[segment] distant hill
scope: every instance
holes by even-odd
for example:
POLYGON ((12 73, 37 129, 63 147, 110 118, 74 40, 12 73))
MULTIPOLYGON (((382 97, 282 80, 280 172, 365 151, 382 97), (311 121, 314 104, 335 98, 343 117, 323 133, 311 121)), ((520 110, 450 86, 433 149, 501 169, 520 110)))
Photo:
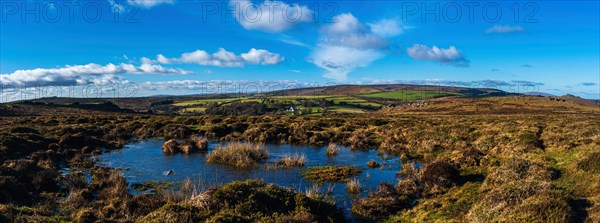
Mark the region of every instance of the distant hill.
MULTIPOLYGON (((89 112, 126 112, 162 114, 176 114, 182 110, 201 111, 210 100, 237 101, 242 98, 247 101, 260 101, 272 96, 287 96, 305 98, 311 96, 324 96, 335 103, 332 110, 343 111, 350 109, 369 112, 384 107, 387 112, 428 112, 441 113, 448 112, 465 113, 490 112, 495 113, 499 111, 506 113, 523 111, 540 112, 580 112, 589 111, 585 107, 599 110, 598 101, 588 100, 572 95, 556 96, 539 92, 518 94, 506 92, 501 90, 488 88, 473 88, 446 86, 397 84, 388 85, 342 85, 282 90, 262 93, 238 94, 234 93, 213 95, 191 95, 181 96, 159 95, 147 97, 127 98, 66 98, 52 97, 7 103, 0 107, 0 116, 21 115, 25 113, 35 113, 59 111, 69 112, 85 110, 89 112)), ((283 101, 288 100, 298 100, 284 97, 283 101)))
POLYGON ((305 96, 339 95, 357 95, 381 92, 406 91, 426 91, 441 92, 456 93, 474 97, 491 96, 495 96, 514 95, 512 94, 498 89, 484 88, 477 88, 455 87, 449 86, 427 85, 395 84, 391 84, 387 85, 342 85, 294 89, 282 90, 266 93, 266 95, 305 96))
POLYGON ((522 93, 522 94, 530 96, 536 96, 547 97, 551 97, 556 96, 548 93, 538 92, 524 92, 526 93, 522 93))

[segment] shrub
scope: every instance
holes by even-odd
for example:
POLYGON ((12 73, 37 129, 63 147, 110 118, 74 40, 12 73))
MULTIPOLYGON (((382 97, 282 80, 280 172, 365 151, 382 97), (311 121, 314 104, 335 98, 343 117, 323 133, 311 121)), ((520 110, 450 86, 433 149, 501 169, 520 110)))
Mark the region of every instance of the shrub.
POLYGON ((216 163, 233 166, 239 168, 247 168, 257 166, 261 162, 269 158, 269 155, 266 149, 261 145, 245 143, 236 142, 234 143, 230 143, 225 146, 218 146, 215 150, 208 154, 207 159, 208 163, 216 163))
POLYGON ((419 174, 419 178, 423 186, 425 192, 432 193, 444 192, 445 191, 458 183, 460 179, 460 173, 456 167, 446 161, 435 161, 424 166, 419 174))

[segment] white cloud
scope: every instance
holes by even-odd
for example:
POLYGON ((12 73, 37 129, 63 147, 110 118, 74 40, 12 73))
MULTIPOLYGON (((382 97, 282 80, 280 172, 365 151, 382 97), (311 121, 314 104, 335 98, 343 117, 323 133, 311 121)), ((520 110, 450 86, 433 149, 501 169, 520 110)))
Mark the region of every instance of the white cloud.
POLYGON ((347 74, 357 68, 367 66, 374 61, 383 57, 385 55, 381 51, 373 49, 359 49, 350 47, 325 45, 317 48, 311 56, 311 62, 317 66, 328 71, 324 76, 338 81, 345 81, 347 78, 347 74))
MULTIPOLYGON (((388 47, 388 42, 385 38, 401 33, 396 30, 383 30, 387 27, 393 27, 389 24, 381 25, 372 25, 366 26, 350 13, 345 13, 333 17, 334 23, 324 26, 321 30, 321 37, 316 49, 314 49, 309 59, 310 62, 327 71, 324 76, 339 81, 343 81, 347 80, 347 75, 357 68, 364 67, 385 56, 384 49, 388 47), (373 30, 376 26, 377 32, 373 30)), ((386 24, 393 20, 385 20, 386 24)))
POLYGON ((382 37, 375 34, 368 29, 355 17, 350 12, 333 17, 334 23, 331 24, 322 28, 323 35, 325 34, 321 40, 322 43, 333 45, 367 49, 378 48, 385 48, 389 43, 382 37))
POLYGON ((384 37, 391 37, 402 34, 407 30, 413 28, 409 26, 405 26, 397 19, 383 19, 379 21, 374 23, 368 23, 368 25, 373 33, 374 33, 379 36, 384 37))
POLYGON ((130 5, 138 6, 146 8, 150 8, 161 4, 171 4, 175 2, 175 0, 127 0, 127 3, 130 5))
POLYGON ((469 61, 463 57, 454 45, 446 49, 435 46, 430 47, 420 44, 414 44, 413 46, 407 49, 407 52, 410 57, 416 60, 426 60, 462 67, 469 67, 469 61))
POLYGON ((308 47, 308 45, 290 36, 283 34, 282 33, 282 38, 280 38, 280 41, 293 45, 299 46, 308 47))
POLYGON ((47 69, 41 68, 26 70, 18 70, 10 74, 0 74, 0 82, 5 85, 14 85, 53 84, 87 84, 92 83, 97 84, 114 82, 123 79, 114 75, 119 74, 190 74, 191 72, 175 68, 166 68, 159 65, 148 64, 144 64, 137 66, 130 64, 121 64, 117 65, 113 64, 101 65, 91 63, 86 65, 68 65, 64 67, 47 69))
POLYGON ((196 64, 208 66, 227 67, 242 67, 246 64, 275 65, 285 60, 285 58, 275 53, 270 52, 266 50, 252 48, 246 53, 242 53, 241 55, 237 55, 222 48, 220 48, 217 52, 210 54, 203 50, 197 50, 193 52, 184 53, 178 58, 168 58, 161 54, 157 55, 156 62, 164 64, 196 64))
POLYGON ((257 5, 248 0, 230 0, 230 5, 236 14, 234 17, 246 30, 257 30, 265 32, 274 33, 286 31, 291 29, 299 23, 313 22, 313 12, 306 6, 301 6, 297 4, 289 4, 279 1, 273 1, 267 0, 262 3, 257 5))
POLYGON ((494 26, 485 30, 485 33, 489 34, 498 33, 512 33, 523 32, 527 31, 521 26, 500 25, 499 25, 494 25, 494 26))
POLYGON ((285 59, 279 55, 265 50, 252 48, 248 53, 244 53, 240 56, 247 62, 253 64, 270 65, 277 64, 283 61, 285 59))

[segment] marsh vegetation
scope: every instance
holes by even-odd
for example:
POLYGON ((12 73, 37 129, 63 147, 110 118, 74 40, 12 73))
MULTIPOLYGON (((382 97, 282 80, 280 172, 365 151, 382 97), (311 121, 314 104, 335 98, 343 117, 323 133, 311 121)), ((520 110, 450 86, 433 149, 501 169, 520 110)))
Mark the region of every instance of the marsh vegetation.
MULTIPOLYGON (((360 190, 351 203, 351 217, 374 221, 411 222, 595 222, 600 220, 600 173, 598 164, 600 147, 600 116, 593 110, 580 109, 586 114, 571 114, 548 111, 536 113, 544 104, 532 99, 501 104, 496 107, 510 109, 530 103, 536 110, 516 114, 491 114, 486 104, 497 99, 491 98, 463 104, 433 103, 428 107, 397 114, 398 110, 381 111, 378 115, 347 114, 343 115, 227 116, 211 115, 189 116, 170 116, 91 112, 73 107, 57 108, 46 106, 40 109, 57 110, 50 115, 0 117, 0 218, 1 222, 56 222, 64 221, 85 222, 246 221, 276 222, 279 218, 289 222, 337 222, 347 220, 329 194, 360 190), (162 180, 166 162, 198 170, 198 159, 210 160, 201 174, 205 178, 218 167, 226 183, 190 186, 183 180, 192 175, 178 168, 170 177, 182 183, 168 187, 160 185, 156 179, 132 179, 140 171, 162 180), (232 142, 219 145, 208 142, 208 154, 204 152, 164 156, 161 148, 164 141, 172 140, 181 144, 197 134, 217 142, 232 142), (294 150, 276 153, 262 147, 270 143, 292 145, 309 145, 319 148, 317 157, 294 150), (154 169, 128 158, 118 159, 116 154, 127 154, 128 149, 140 154, 152 153, 154 169), (134 145, 156 137, 160 139, 152 151, 136 150, 134 145), (448 108, 470 111, 462 114, 436 115, 435 110, 448 108), (261 176, 266 181, 247 181, 242 178, 253 178, 252 171, 272 172, 261 176), (335 163, 350 156, 365 156, 356 164, 335 163), (119 168, 101 164, 99 157, 112 157, 119 168), (395 162, 366 155, 378 153, 404 161, 395 162), (372 159, 384 166, 383 170, 364 166, 372 159), (290 185, 301 184, 293 179, 307 180, 317 185, 304 183, 305 187, 292 189, 290 185), (280 162, 285 168, 267 170, 266 165, 280 162), (392 183, 377 178, 391 171, 392 183), (477 114, 473 104, 479 104, 486 114, 477 114), (328 145, 339 144, 338 152, 329 152, 328 145), (146 192, 133 192, 133 184, 146 192), (284 178, 289 184, 279 183, 275 178, 284 178), (339 182, 332 190, 327 182, 339 182), (376 187, 372 186, 373 181, 383 181, 376 187), (277 171, 288 171, 289 177, 277 171)), ((19 104, 7 109, 14 114, 33 105, 19 104)), ((575 105, 565 104, 561 110, 575 105)))

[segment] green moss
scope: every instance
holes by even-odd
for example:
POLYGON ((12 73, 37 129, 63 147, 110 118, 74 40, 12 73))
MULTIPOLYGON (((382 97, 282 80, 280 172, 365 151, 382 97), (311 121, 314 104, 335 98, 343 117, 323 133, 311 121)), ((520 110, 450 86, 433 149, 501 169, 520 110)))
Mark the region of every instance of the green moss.
POLYGON ((478 201, 480 197, 480 193, 479 189, 481 185, 480 183, 473 183, 469 182, 462 186, 450 190, 444 195, 437 197, 419 200, 414 208, 410 210, 394 216, 387 221, 392 222, 459 222, 464 221, 464 217, 470 209, 474 203, 478 201))
POLYGON ((144 181, 146 182, 138 183, 133 183, 130 188, 136 190, 141 191, 146 191, 155 192, 167 189, 177 184, 178 183, 173 182, 157 181, 144 181))
POLYGON ((359 168, 350 166, 317 166, 315 167, 310 167, 305 171, 302 174, 303 177, 311 181, 319 183, 330 182, 348 182, 351 177, 354 177, 361 173, 361 170, 359 168))

